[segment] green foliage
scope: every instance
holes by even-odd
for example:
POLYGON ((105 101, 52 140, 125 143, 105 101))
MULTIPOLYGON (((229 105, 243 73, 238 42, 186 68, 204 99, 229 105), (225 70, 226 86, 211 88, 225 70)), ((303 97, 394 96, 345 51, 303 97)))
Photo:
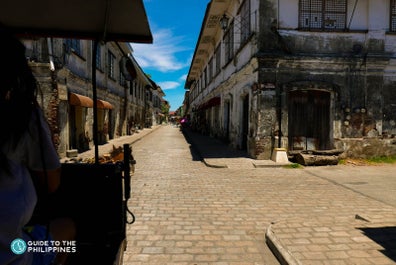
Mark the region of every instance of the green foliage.
POLYGON ((297 163, 290 163, 292 164, 285 165, 284 168, 288 168, 292 169, 297 168, 303 168, 303 166, 297 163))
POLYGON ((166 115, 167 116, 169 115, 169 111, 170 107, 168 104, 162 104, 161 106, 161 110, 162 114, 166 115))
POLYGON ((392 155, 394 156, 380 156, 368 158, 367 161, 371 163, 384 163, 391 164, 396 163, 396 155, 392 155))

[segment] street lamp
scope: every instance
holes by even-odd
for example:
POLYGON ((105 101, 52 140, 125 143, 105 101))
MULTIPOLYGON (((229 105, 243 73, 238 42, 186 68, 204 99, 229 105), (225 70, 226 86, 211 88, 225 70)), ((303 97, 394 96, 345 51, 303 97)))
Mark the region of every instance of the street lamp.
POLYGON ((222 14, 224 15, 220 18, 220 24, 223 31, 225 31, 228 27, 229 19, 226 14, 222 14))

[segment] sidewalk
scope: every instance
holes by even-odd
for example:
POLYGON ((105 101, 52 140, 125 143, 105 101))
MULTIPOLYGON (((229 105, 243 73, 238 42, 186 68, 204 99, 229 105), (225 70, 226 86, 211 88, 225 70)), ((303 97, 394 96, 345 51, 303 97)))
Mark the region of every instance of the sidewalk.
MULTIPOLYGON (((269 167, 281 167, 286 165, 289 163, 280 163, 269 160, 256 160, 248 157, 246 152, 239 150, 233 149, 223 142, 218 139, 200 134, 187 129, 183 129, 182 132, 187 140, 198 154, 197 154, 204 164, 209 167, 220 168, 239 168, 243 169, 269 167)), ((161 125, 157 125, 150 128, 145 128, 136 132, 132 135, 124 136, 118 138, 112 139, 107 143, 99 146, 99 155, 109 153, 113 147, 119 147, 126 143, 131 144, 139 140, 148 134, 161 127, 161 125)), ((61 163, 65 162, 85 159, 94 157, 94 148, 82 153, 79 153, 77 157, 73 158, 62 158, 61 163)))
MULTIPOLYGON (((124 145, 125 144, 130 144, 130 145, 138 141, 145 136, 151 133, 155 130, 161 127, 161 125, 155 125, 157 126, 153 126, 150 128, 145 128, 134 133, 134 134, 120 137, 118 138, 112 139, 107 143, 102 145, 98 145, 99 155, 107 154, 113 149, 113 145, 115 147, 119 147, 124 145)), ((65 157, 60 159, 61 163, 63 163, 71 161, 79 161, 88 158, 94 158, 95 154, 95 152, 94 148, 91 148, 91 149, 85 152, 79 153, 77 157, 71 158, 65 157)))
POLYGON ((192 131, 187 128, 183 129, 183 133, 187 140, 193 147, 198 153, 201 159, 206 165, 210 167, 221 168, 234 168, 247 169, 251 168, 272 167, 281 167, 286 165, 290 163, 283 163, 275 162, 271 160, 256 160, 248 157, 247 153, 243 151, 234 149, 230 147, 225 143, 218 139, 200 134, 192 131))

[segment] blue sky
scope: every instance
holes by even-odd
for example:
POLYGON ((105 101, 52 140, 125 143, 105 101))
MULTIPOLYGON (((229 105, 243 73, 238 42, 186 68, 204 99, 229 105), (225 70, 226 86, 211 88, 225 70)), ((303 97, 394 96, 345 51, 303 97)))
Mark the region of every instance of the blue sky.
POLYGON ((205 13, 206 7, 210 0, 143 0, 153 38, 153 44, 131 44, 134 51, 133 55, 145 73, 151 76, 151 79, 159 85, 166 94, 165 99, 169 102, 171 106, 170 110, 175 110, 182 105, 185 91, 184 86, 194 52, 205 13))

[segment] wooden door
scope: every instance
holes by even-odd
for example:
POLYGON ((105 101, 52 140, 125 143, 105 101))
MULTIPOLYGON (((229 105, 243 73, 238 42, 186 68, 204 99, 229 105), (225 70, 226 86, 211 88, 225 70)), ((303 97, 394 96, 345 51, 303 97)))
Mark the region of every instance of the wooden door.
POLYGON ((318 90, 297 90, 295 91, 290 91, 288 95, 288 110, 289 150, 326 150, 331 148, 330 137, 330 92, 318 90))

